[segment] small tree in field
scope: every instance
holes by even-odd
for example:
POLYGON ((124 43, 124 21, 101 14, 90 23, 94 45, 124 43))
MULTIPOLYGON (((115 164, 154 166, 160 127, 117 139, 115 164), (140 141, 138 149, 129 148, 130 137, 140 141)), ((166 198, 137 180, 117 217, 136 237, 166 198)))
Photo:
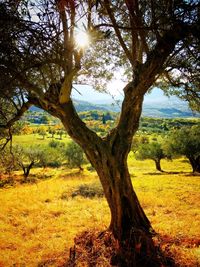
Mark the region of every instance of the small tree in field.
POLYGON ((42 148, 39 165, 45 168, 46 167, 52 167, 52 168, 56 167, 56 168, 61 166, 64 160, 64 150, 65 146, 64 144, 57 141, 51 140, 53 141, 49 142, 48 146, 45 146, 42 148))
POLYGON ((43 137, 42 138, 44 141, 46 134, 47 136, 47 133, 45 129, 45 128, 42 127, 38 129, 38 134, 43 137))
POLYGON ((72 141, 67 144, 66 149, 65 155, 66 155, 68 166, 71 168, 78 167, 81 172, 83 170, 82 165, 84 162, 85 164, 85 160, 83 151, 81 147, 73 141, 72 141))
POLYGON ((27 181, 30 171, 36 163, 40 162, 42 154, 42 152, 36 147, 31 146, 29 147, 23 148, 25 147, 16 146, 13 150, 14 160, 15 158, 15 164, 23 170, 24 181, 27 181))
POLYGON ((138 150, 136 153, 136 159, 144 160, 147 159, 151 159, 155 162, 156 168, 157 170, 162 172, 161 166, 160 161, 161 163, 161 159, 163 159, 167 157, 164 152, 160 143, 156 142, 153 142, 149 143, 145 143, 140 145, 138 150))
POLYGON ((49 134, 51 134, 51 138, 54 138, 54 136, 56 133, 55 129, 51 128, 49 130, 49 134))
POLYGON ((59 135, 59 139, 62 140, 62 136, 64 135, 64 131, 62 130, 60 130, 56 133, 59 135))
POLYGON ((200 173, 200 126, 194 126, 190 128, 189 127, 185 127, 181 129, 175 130, 168 138, 165 145, 165 149, 166 153, 173 155, 174 157, 184 155, 189 161, 191 165, 193 173, 196 172, 200 173))

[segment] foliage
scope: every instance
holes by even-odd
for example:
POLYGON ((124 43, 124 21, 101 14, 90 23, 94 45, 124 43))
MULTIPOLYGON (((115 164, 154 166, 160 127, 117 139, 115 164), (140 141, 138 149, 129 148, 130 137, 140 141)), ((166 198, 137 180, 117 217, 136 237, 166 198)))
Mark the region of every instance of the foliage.
POLYGON ((7 149, 2 150, 0 154, 0 169, 5 171, 5 173, 9 173, 7 174, 11 175, 11 173, 15 168, 15 161, 14 156, 11 150, 12 149, 5 148, 7 149))
POLYGON ((82 164, 85 163, 84 153, 81 147, 73 141, 70 141, 66 146, 65 151, 65 155, 67 159, 67 165, 71 168, 77 167, 81 170, 83 170, 82 168, 82 164))
POLYGON ((56 149, 63 148, 64 148, 65 144, 65 143, 54 140, 53 140, 49 142, 48 146, 52 148, 58 148, 56 149))
POLYGON ((51 133, 51 138, 54 138, 55 133, 56 135, 56 130, 55 129, 51 127, 51 129, 50 127, 48 131, 49 133, 50 135, 51 133))
POLYGON ((166 152, 174 156, 179 156, 183 155, 187 157, 189 160, 192 167, 193 172, 200 172, 200 126, 192 126, 191 128, 187 127, 184 127, 180 129, 176 130, 171 133, 167 139, 165 147, 166 152))
POLYGON ((134 153, 139 149, 140 145, 148 144, 149 142, 149 137, 144 135, 143 133, 142 135, 140 135, 134 136, 133 140, 132 141, 131 149, 134 153))
POLYGON ((170 119, 162 118, 142 117, 140 121, 140 125, 139 130, 140 132, 145 133, 151 134, 153 133, 166 134, 174 129, 183 127, 185 126, 192 127, 192 126, 200 124, 200 122, 199 118, 178 118, 170 119))
POLYGON ((60 140, 62 140, 62 136, 66 133, 62 130, 60 130, 56 133, 59 135, 60 140))
MULTIPOLYGON (((140 121, 139 132, 141 134, 150 134, 154 133, 165 134, 176 128, 179 128, 185 126, 191 127, 194 125, 200 124, 200 121, 198 117, 184 118, 161 118, 145 117, 141 117, 140 121)), ((86 111, 78 113, 79 117, 85 122, 88 127, 98 133, 102 132, 105 136, 108 132, 116 126, 118 117, 119 117, 119 113, 115 112, 111 112, 107 113, 101 111, 95 110, 93 111, 86 111), (103 113, 106 120, 106 125, 102 124, 103 113)), ((57 123, 48 127, 48 132, 51 136, 51 138, 54 138, 56 133, 58 129, 64 131, 61 125, 57 123)), ((30 122, 30 118, 36 117, 40 122, 40 117, 42 116, 42 112, 32 111, 27 115, 25 113, 25 117, 24 121, 25 123, 30 122)), ((33 132, 32 124, 26 126, 26 132, 29 133, 33 132), (29 131, 27 128, 30 128, 29 131)), ((53 120, 53 117, 49 115, 49 120, 53 120)), ((44 127, 46 126, 42 126, 42 128, 44 127)), ((23 133, 23 128, 22 131, 23 133)))
POLYGON ((59 143, 58 141, 51 141, 48 146, 43 146, 41 147, 41 151, 42 151, 40 160, 39 165, 43 167, 53 167, 57 168, 60 167, 65 159, 64 155, 64 151, 65 147, 63 143, 59 143))

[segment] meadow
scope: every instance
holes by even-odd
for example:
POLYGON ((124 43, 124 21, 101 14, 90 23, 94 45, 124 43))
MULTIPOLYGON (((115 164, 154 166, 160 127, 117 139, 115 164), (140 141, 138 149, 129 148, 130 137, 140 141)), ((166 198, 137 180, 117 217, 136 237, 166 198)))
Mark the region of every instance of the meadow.
MULTIPOLYGON (((79 172, 75 169, 71 170, 64 167, 56 169, 46 168, 35 168, 30 175, 39 179, 36 183, 18 184, 14 186, 10 186, 0 189, 1 212, 0 215, 0 266, 23 266, 27 267, 42 266, 63 266, 67 259, 69 254, 69 250, 73 243, 75 236, 83 231, 93 229, 104 230, 109 224, 110 216, 108 207, 105 199, 97 197, 91 198, 85 198, 81 196, 72 197, 74 191, 82 184, 98 184, 98 179, 96 173, 86 170, 79 172)), ((129 161, 130 172, 135 190, 146 213, 158 235, 158 241, 163 249, 169 254, 174 256, 177 266, 186 267, 195 267, 200 266, 200 240, 199 229, 200 213, 199 215, 200 201, 199 197, 200 189, 200 177, 192 175, 190 166, 184 158, 178 159, 171 161, 162 160, 161 164, 166 173, 160 173, 156 171, 153 161, 149 160, 141 161, 135 161, 133 154, 130 154, 129 161)), ((15 178, 20 180, 20 172, 16 172, 15 178)))
POLYGON ((48 144, 51 140, 55 140, 59 142, 65 142, 65 143, 69 140, 70 140, 68 136, 64 135, 63 134, 62 139, 57 135, 55 135, 55 138, 51 138, 50 135, 49 135, 43 139, 43 137, 42 137, 36 133, 31 133, 33 134, 29 134, 15 135, 13 137, 13 144, 18 145, 26 146, 27 144, 30 145, 48 145, 48 144))

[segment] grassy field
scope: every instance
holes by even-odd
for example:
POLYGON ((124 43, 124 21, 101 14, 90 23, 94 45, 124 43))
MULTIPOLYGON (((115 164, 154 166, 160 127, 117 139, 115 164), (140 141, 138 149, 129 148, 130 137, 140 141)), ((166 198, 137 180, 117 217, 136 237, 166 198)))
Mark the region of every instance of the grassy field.
MULTIPOLYGON (((70 196, 78 187, 81 184, 90 184, 98 181, 96 174, 86 171, 79 173, 75 170, 70 170, 63 168, 58 169, 35 169, 32 175, 38 178, 50 177, 33 184, 24 184, 0 189, 0 200, 1 204, 0 223, 0 266, 24 266, 28 267, 37 266, 62 266, 67 259, 69 249, 73 244, 74 237, 84 230, 94 228, 102 230, 108 226, 110 218, 108 207, 104 198, 95 198, 91 199, 78 196, 74 198, 70 196)), ((172 162, 166 161, 161 162, 163 169, 169 173, 156 173, 153 161, 136 161, 130 156, 129 163, 133 184, 143 207, 151 222, 155 230, 159 233, 160 237, 161 246, 174 255, 176 262, 183 266, 195 267, 200 266, 200 236, 199 227, 200 215, 199 211, 200 207, 200 201, 199 197, 200 189, 200 177, 190 175, 191 167, 183 158, 172 162)))
POLYGON ((55 138, 52 139, 50 135, 47 135, 43 140, 43 137, 36 133, 37 134, 20 135, 16 136, 15 134, 13 137, 13 144, 18 145, 25 145, 29 144, 40 145, 47 145, 50 141, 55 140, 61 142, 65 142, 65 143, 70 140, 68 136, 64 135, 63 135, 61 140, 60 137, 56 135, 55 134, 55 138))

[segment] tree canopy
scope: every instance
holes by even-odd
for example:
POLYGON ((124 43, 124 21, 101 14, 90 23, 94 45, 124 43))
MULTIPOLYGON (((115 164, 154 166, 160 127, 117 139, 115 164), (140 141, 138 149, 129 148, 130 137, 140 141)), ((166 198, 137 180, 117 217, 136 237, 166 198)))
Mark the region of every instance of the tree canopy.
POLYGON ((200 126, 192 126, 191 128, 187 127, 173 131, 168 137, 167 141, 165 145, 165 149, 166 153, 173 155, 174 157, 178 156, 183 155, 187 157, 192 167, 193 172, 200 172, 200 126))
POLYGON ((9 129, 32 104, 60 119, 65 129, 75 142, 81 146, 89 160, 98 173, 111 213, 111 220, 109 228, 119 242, 120 252, 117 263, 126 266, 156 266, 155 250, 152 239, 153 231, 151 225, 142 208, 132 186, 127 163, 127 157, 130 150, 133 137, 138 128, 141 114, 144 95, 155 85, 159 85, 169 93, 176 94, 190 102, 193 108, 197 108, 199 103, 199 78, 198 74, 199 66, 199 2, 194 0, 164 0, 160 1, 128 0, 111 1, 107 0, 85 1, 62 0, 10 1, 0 1, 0 103, 0 125, 1 129, 9 129), (75 111, 71 94, 74 83, 87 81, 97 86, 104 85, 117 71, 124 71, 123 78, 128 82, 124 88, 124 98, 118 123, 114 129, 104 138, 100 137, 86 126, 75 111), (75 34, 78 29, 88 33, 92 42, 88 49, 79 46, 75 40, 75 34), (128 251, 126 247, 135 248, 138 244, 136 240, 140 240, 140 248, 138 254, 133 251, 128 251), (149 254, 148 259, 144 261, 149 254))
POLYGON ((84 81, 90 76, 90 82, 94 85, 104 78, 110 79, 115 68, 124 70, 123 79, 129 79, 133 76, 140 80, 138 73, 144 72, 152 65, 146 92, 152 86, 156 84, 162 87, 169 94, 176 94, 190 102, 193 108, 199 108, 199 25, 199 8, 198 1, 118 1, 81 1, 77 4, 73 1, 39 1, 4 1, 0 3, 1 24, 0 37, 0 54, 1 64, 0 68, 1 82, 0 86, 1 94, 1 104, 4 116, 0 116, 4 123, 10 119, 8 110, 3 110, 3 101, 9 103, 14 114, 20 115, 18 108, 23 106, 25 110, 33 98, 38 97, 44 100, 53 92, 52 96, 57 93, 61 96, 60 89, 61 83, 65 80, 62 90, 68 87, 68 93, 63 94, 70 96, 73 81, 75 83, 78 76, 84 81), (80 27, 90 35, 91 45, 84 54, 82 48, 78 47, 74 40, 75 33, 80 27), (104 36, 108 37, 101 41, 104 36), (28 104, 26 99, 30 99, 28 104))

